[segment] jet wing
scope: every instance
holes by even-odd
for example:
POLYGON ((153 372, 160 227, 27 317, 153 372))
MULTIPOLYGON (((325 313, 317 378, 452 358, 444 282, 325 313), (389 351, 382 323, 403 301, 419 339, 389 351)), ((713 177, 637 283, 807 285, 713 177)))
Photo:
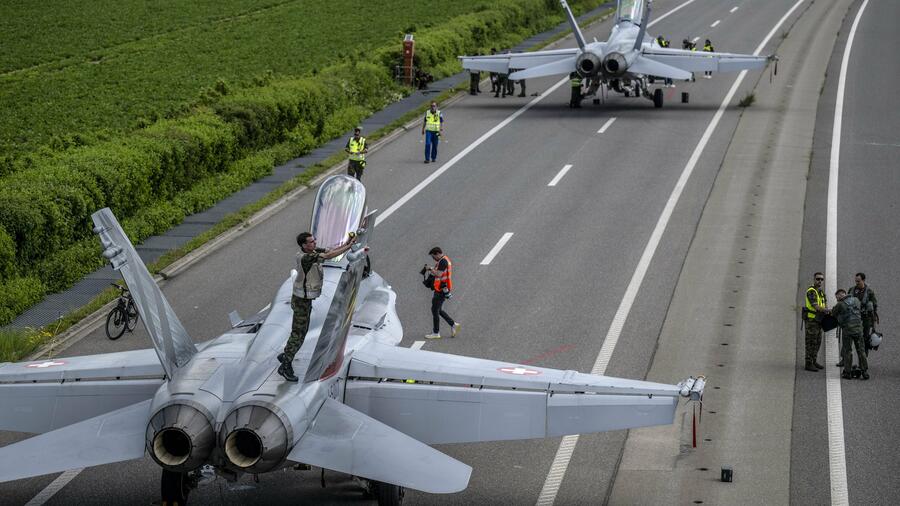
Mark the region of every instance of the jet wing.
POLYGON ((0 364, 0 426, 0 430, 42 433, 78 422, 151 398, 164 380, 164 371, 153 349, 95 355, 0 364))
POLYGON ((350 364, 345 393, 346 404, 419 440, 431 444, 538 438, 605 431, 672 423, 679 396, 700 398, 704 381, 689 379, 679 385, 671 385, 593 375, 388 346, 372 343, 354 354, 350 364))
MULTIPOLYGON (((568 70, 540 75, 550 75, 574 71, 574 58, 582 51, 577 48, 564 49, 519 53, 515 53, 481 56, 460 56, 463 68, 469 70, 476 70, 506 74, 512 69, 529 69, 550 64, 557 64, 561 61, 571 60, 572 64, 568 70)), ((523 79, 513 74, 510 78, 515 79, 523 79)), ((536 75, 527 77, 539 77, 536 75)))
MULTIPOLYGON (((773 56, 765 56, 712 52, 702 52, 668 48, 653 47, 649 49, 644 49, 641 58, 688 72, 710 71, 715 72, 732 72, 742 70, 760 69, 765 67, 768 61, 774 58, 773 56)), ((629 71, 638 72, 631 67, 629 71)), ((668 77, 663 74, 659 77, 668 77)))
POLYGON ((432 493, 453 493, 466 489, 471 473, 470 467, 416 440, 333 399, 327 399, 307 431, 290 452, 288 460, 322 467, 369 479, 432 493))
POLYGON ((144 455, 145 435, 151 400, 147 399, 139 403, 0 448, 0 482, 4 482, 79 468, 119 462, 139 458, 144 455))

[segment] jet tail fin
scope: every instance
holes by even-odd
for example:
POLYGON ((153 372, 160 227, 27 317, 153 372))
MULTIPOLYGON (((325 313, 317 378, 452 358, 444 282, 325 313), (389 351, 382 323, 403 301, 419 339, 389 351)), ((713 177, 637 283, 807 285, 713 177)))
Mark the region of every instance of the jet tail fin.
POLYGON ((471 472, 470 467, 383 423, 332 399, 327 399, 309 428, 289 454, 289 460, 326 468, 372 480, 393 484, 430 493, 453 493, 463 490, 467 487, 471 472))
POLYGON ((131 293, 143 322, 152 340, 158 356, 168 378, 171 378, 175 370, 189 361, 197 351, 190 337, 141 259, 119 223, 109 208, 104 208, 92 214, 92 219, 95 225, 93 232, 98 235, 104 249, 103 254, 110 262, 114 270, 120 271, 131 293))
POLYGON ((647 27, 649 23, 650 17, 651 12, 652 0, 647 0, 645 5, 641 23, 639 28, 639 32, 635 40, 634 50, 640 50, 642 46, 646 32, 647 27))
POLYGON ((67 426, 0 448, 0 482, 4 482, 79 468, 119 462, 140 458, 144 455, 145 435, 151 399, 67 426))
POLYGON ((575 38, 580 49, 584 50, 586 45, 583 35, 571 10, 566 1, 567 0, 559 0, 566 13, 567 18, 572 28, 573 34, 575 38))

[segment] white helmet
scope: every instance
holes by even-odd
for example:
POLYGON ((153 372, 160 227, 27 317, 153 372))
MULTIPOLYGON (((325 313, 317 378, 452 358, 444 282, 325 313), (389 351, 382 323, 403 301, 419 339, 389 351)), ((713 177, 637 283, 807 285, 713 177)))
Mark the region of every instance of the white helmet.
POLYGON ((870 347, 876 351, 882 342, 882 335, 877 332, 872 332, 870 335, 870 347))

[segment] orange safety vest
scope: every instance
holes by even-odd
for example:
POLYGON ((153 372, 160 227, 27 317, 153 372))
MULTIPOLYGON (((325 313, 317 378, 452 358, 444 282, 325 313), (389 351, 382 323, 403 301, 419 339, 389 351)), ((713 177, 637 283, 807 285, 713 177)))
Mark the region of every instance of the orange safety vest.
POLYGON ((448 257, 445 254, 441 259, 446 259, 447 263, 447 268, 440 277, 435 277, 434 286, 435 291, 441 292, 445 285, 448 291, 452 291, 452 263, 448 257))

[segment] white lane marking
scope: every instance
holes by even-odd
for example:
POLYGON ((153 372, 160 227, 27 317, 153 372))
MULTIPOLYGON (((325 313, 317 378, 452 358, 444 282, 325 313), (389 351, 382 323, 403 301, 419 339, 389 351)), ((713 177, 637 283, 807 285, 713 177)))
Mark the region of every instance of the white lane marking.
POLYGON ((733 13, 739 9, 739 8, 740 7, 736 6, 729 10, 731 11, 728 12, 733 13))
POLYGON ((510 232, 508 232, 503 235, 481 262, 480 265, 489 265, 494 258, 500 251, 514 234, 510 232))
POLYGON ((613 123, 616 119, 616 117, 611 117, 598 131, 597 133, 600 134, 605 133, 605 132, 613 123))
POLYGON ((569 81, 569 77, 565 77, 538 96, 512 114, 476 140, 453 157, 442 166, 413 188, 389 207, 376 218, 375 226, 380 225, 390 216, 402 206, 465 156, 519 116, 545 98, 562 85, 569 81))
MULTIPOLYGON (((633 303, 671 216, 683 190, 701 155, 718 124, 727 106, 731 101, 747 73, 744 69, 736 79, 705 131, 687 163, 673 190, 644 250, 610 326, 594 365, 590 374, 603 375, 605 372, 633 303)), ((578 435, 563 437, 556 455, 537 501, 537 506, 548 506, 553 504, 562 482, 579 437, 578 435)), ((752 54, 757 56, 787 19, 805 0, 798 0, 775 25, 752 54)))
POLYGON ((688 0, 662 15, 653 20, 648 24, 648 28, 653 26, 657 23, 663 20, 670 15, 673 14, 681 9, 694 2, 696 0, 688 0))
POLYGON ((711 27, 712 28, 713 28, 720 24, 721 20, 717 20, 709 26, 711 27))
POLYGON ((692 40, 692 42, 697 42, 699 40, 699 36, 695 37, 692 40))
POLYGON ((570 170, 572 166, 571 164, 566 164, 556 175, 548 184, 547 186, 552 187, 556 185, 566 174, 570 170))
MULTIPOLYGON (((826 238, 826 293, 833 293, 837 288, 837 207, 842 118, 847 72, 852 45, 857 28, 869 0, 864 0, 851 27, 842 60, 838 84, 834 116, 828 180, 826 238)), ((831 505, 849 505, 849 499, 846 466, 840 371, 834 367, 827 367, 826 388, 831 505)), ((831 364, 839 360, 836 340, 829 337, 825 339, 826 343, 826 363, 831 364)))
POLYGON ((65 471, 61 474, 52 482, 29 501, 25 506, 41 506, 49 500, 60 490, 77 476, 83 469, 79 468, 65 471))
POLYGON ((418 350, 422 348, 424 346, 425 342, 426 341, 419 340, 418 341, 414 341, 412 345, 409 347, 412 349, 418 350))

